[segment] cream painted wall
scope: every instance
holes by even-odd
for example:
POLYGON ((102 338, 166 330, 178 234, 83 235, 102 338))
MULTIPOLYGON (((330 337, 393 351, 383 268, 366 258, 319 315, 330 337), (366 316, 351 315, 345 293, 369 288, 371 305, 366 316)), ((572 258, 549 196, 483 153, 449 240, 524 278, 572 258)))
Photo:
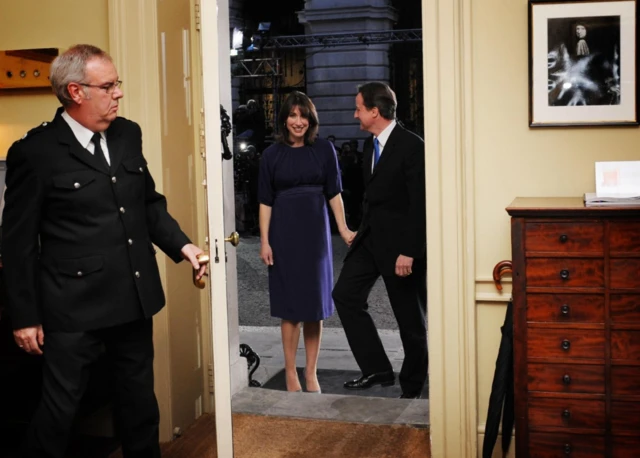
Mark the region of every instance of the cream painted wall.
MULTIPOLYGON (((58 48, 62 51, 72 45, 80 42, 93 44, 108 51, 108 19, 107 0, 3 0, 0 15, 0 50, 39 48, 58 48)), ((37 92, 25 91, 0 91, 0 157, 4 157, 11 144, 40 122, 51 120, 59 104, 56 98, 47 90, 38 90, 37 92)))
MULTIPOLYGON (((585 192, 595 191, 594 178, 594 162, 606 160, 639 160, 640 128, 563 128, 529 129, 528 124, 528 0, 507 1, 501 0, 471 0, 471 35, 473 54, 473 90, 472 94, 475 162, 476 253, 478 406, 478 428, 483 431, 494 368, 506 306, 496 294, 495 300, 490 297, 496 291, 488 280, 496 263, 504 259, 511 259, 510 236, 510 221, 504 209, 517 196, 580 196, 585 192)), ((501 298, 509 297, 509 284, 501 298)))

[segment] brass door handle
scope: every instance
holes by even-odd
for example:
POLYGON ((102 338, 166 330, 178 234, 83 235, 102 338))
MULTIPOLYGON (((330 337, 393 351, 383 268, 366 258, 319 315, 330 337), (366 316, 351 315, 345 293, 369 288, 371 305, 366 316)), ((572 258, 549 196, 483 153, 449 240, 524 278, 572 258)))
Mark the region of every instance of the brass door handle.
POLYGON ((225 238, 225 242, 229 242, 235 247, 237 247, 240 241, 240 237, 238 233, 238 232, 235 231, 231 233, 229 237, 225 238))
MULTIPOLYGON (((200 289, 204 289, 206 285, 204 278, 204 276, 209 276, 206 272, 200 279, 196 279, 198 271, 194 269, 192 271, 193 282, 196 287, 200 289)), ((196 256, 200 266, 209 264, 210 257, 208 252, 204 252, 196 256)))

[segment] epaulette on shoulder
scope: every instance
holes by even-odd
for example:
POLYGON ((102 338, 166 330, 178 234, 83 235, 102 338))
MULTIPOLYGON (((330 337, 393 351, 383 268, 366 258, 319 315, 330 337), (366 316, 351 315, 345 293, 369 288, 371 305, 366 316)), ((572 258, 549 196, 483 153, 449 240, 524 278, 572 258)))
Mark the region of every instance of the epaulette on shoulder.
POLYGON ((30 130, 26 133, 24 135, 18 142, 23 141, 26 139, 31 138, 39 133, 43 132, 47 130, 52 126, 52 122, 43 122, 43 123, 30 130))

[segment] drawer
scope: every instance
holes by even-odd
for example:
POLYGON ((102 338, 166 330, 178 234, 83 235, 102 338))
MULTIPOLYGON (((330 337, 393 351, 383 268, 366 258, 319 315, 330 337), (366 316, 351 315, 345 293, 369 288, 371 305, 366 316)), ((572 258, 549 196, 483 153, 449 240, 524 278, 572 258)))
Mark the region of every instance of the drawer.
POLYGON ((605 339, 604 330, 555 329, 537 328, 528 327, 527 350, 529 358, 590 358, 601 359, 605 357, 605 339))
POLYGON ((610 252, 628 252, 635 253, 640 252, 640 222, 634 221, 612 221, 609 225, 609 248, 610 252))
POLYGON ((611 406, 610 419, 612 432, 627 431, 637 431, 638 435, 640 435, 640 401, 612 401, 611 406))
POLYGON ((596 222, 564 222, 560 223, 550 222, 529 222, 525 224, 525 251, 530 252, 534 251, 543 252, 578 252, 603 253, 603 224, 596 222))
POLYGON ((604 285, 604 259, 572 258, 527 258, 525 262, 526 264, 526 279, 528 287, 581 287, 602 288, 604 285))
POLYGON ((604 323, 605 311, 605 302, 604 295, 574 294, 541 294, 531 293, 527 295, 527 321, 534 322, 581 322, 604 323))
POLYGON ((603 436, 583 435, 560 433, 547 433, 531 432, 529 435, 529 443, 530 457, 535 458, 602 458, 605 454, 605 440, 603 436))
POLYGON ((544 398, 535 398, 529 397, 528 420, 530 427, 552 427, 575 428, 605 429, 605 402, 600 400, 568 399, 544 398))
POLYGON ((605 380, 604 365, 555 364, 528 363, 528 391, 534 391, 605 394, 605 380))
POLYGON ((640 331, 632 330, 611 330, 611 357, 614 359, 640 360, 640 331))
POLYGON ((612 294, 610 297, 610 313, 611 319, 615 322, 640 322, 640 295, 636 294, 612 294))
POLYGON ((640 394, 640 366, 623 366, 611 365, 611 390, 613 395, 636 395, 640 394))
POLYGON ((610 288, 640 288, 640 258, 612 258, 610 261, 610 288))
POLYGON ((636 457, 640 448, 640 435, 636 435, 634 436, 616 436, 612 437, 612 458, 625 458, 636 457))

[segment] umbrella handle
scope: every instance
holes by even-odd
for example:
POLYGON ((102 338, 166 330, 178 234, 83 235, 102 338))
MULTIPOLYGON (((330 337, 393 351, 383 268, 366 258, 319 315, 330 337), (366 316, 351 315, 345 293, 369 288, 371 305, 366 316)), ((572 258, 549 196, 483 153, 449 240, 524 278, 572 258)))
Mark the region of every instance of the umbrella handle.
POLYGON ((497 263, 493 270, 493 279, 496 287, 498 291, 502 291, 501 278, 506 273, 512 273, 512 261, 504 260, 497 263))

